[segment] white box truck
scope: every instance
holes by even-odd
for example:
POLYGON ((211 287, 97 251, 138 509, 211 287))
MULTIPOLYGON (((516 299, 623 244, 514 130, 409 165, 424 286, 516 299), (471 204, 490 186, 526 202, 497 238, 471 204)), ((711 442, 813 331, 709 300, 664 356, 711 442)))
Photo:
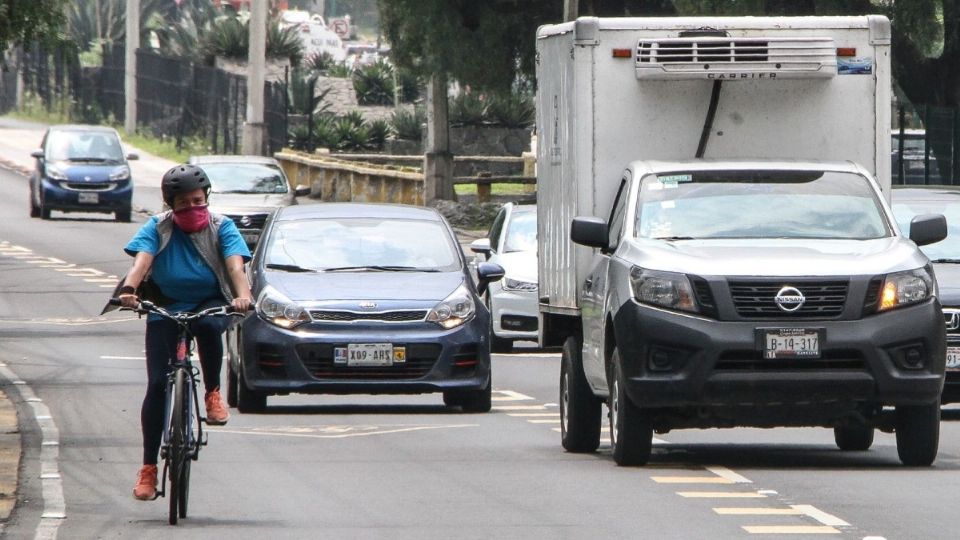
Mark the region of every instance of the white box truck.
POLYGON ((890 24, 883 16, 854 17, 590 18, 539 28, 537 41, 538 223, 541 345, 563 345, 560 388, 562 445, 569 451, 594 451, 599 443, 602 403, 608 404, 613 452, 617 464, 642 464, 650 457, 652 433, 681 428, 752 426, 832 426, 840 449, 866 449, 872 444, 874 429, 895 430, 902 462, 927 465, 935 459, 945 358, 944 325, 932 268, 916 245, 941 240, 947 232, 943 216, 918 217, 906 238, 898 229, 887 204, 890 185, 890 24))

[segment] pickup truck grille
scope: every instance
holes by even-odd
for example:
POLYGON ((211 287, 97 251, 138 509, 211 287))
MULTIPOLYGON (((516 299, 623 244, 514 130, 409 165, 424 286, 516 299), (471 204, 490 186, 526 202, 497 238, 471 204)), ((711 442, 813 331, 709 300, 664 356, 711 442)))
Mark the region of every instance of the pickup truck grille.
POLYGON ((263 230, 268 214, 262 213, 257 214, 226 214, 235 224, 240 229, 246 230, 250 229, 263 230), (243 222, 245 217, 248 220, 249 224, 243 222))
POLYGON ((848 290, 848 282, 842 281, 816 282, 752 281, 730 281, 729 288, 736 311, 739 316, 752 319, 826 319, 839 317, 843 312, 848 290), (774 300, 783 286, 790 286, 799 290, 805 299, 803 305, 795 311, 783 311, 774 300))

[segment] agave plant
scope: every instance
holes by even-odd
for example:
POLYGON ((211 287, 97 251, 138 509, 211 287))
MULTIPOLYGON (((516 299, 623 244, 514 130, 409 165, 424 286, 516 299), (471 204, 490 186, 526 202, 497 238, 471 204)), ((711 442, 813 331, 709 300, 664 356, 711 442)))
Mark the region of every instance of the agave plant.
POLYGON ((460 126, 476 126, 483 125, 486 117, 488 102, 481 95, 470 92, 462 92, 449 101, 449 120, 451 125, 460 126))
POLYGON ((304 66, 312 70, 320 72, 325 72, 331 69, 336 63, 332 56, 327 51, 319 51, 307 57, 304 63, 304 66))
POLYGON ((331 105, 324 100, 332 88, 327 88, 318 93, 316 87, 319 75, 315 73, 311 75, 299 69, 294 69, 288 87, 288 94, 289 112, 296 114, 305 114, 309 115, 323 113, 329 110, 331 105))
POLYGON ((392 130, 390 124, 385 120, 380 119, 370 122, 368 128, 369 138, 369 142, 371 146, 377 149, 382 149, 392 130))
POLYGON ((393 113, 390 122, 393 131, 398 139, 416 141, 422 140, 422 128, 426 121, 426 116, 425 111, 421 108, 414 108, 413 111, 400 109, 393 113))
POLYGON ((350 66, 345 63, 337 63, 332 66, 328 69, 327 74, 329 77, 338 78, 351 78, 353 74, 353 70, 351 66, 350 66))
POLYGON ((340 116, 342 120, 351 122, 354 126, 358 127, 363 126, 366 122, 361 111, 356 110, 352 110, 340 116))
POLYGON ((353 75, 353 81, 358 103, 362 105, 393 105, 394 95, 393 66, 382 60, 362 67, 355 71, 353 75))
POLYGON ((179 17, 172 25, 165 17, 155 16, 148 21, 149 29, 157 36, 161 53, 167 56, 187 58, 197 63, 213 60, 206 57, 203 36, 209 36, 217 18, 217 13, 210 3, 196 5, 192 7, 182 7, 179 17))
MULTIPOLYGON (((298 65, 303 55, 303 46, 296 26, 291 26, 285 28, 281 26, 279 19, 275 19, 268 22, 266 41, 266 56, 269 58, 289 58, 292 65, 298 65)), ((249 23, 245 26, 249 29, 249 23)))
POLYGON ((491 123, 510 128, 527 128, 533 125, 535 118, 535 107, 532 97, 528 95, 508 94, 493 97, 489 102, 486 113, 487 120, 491 123))
POLYGON ((236 17, 222 17, 215 21, 210 32, 206 34, 203 46, 207 57, 219 57, 240 60, 248 58, 249 38, 249 28, 236 17))

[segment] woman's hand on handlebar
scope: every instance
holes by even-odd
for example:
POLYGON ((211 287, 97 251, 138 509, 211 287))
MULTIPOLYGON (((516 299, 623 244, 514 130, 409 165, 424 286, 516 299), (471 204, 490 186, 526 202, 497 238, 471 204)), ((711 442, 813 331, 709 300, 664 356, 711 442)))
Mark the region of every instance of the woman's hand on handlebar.
POLYGON ((138 307, 140 300, 136 294, 126 294, 119 294, 120 305, 123 307, 133 309, 138 307))
POLYGON ((231 306, 236 312, 244 313, 250 310, 253 306, 253 301, 249 298, 245 298, 240 297, 232 299, 231 306))

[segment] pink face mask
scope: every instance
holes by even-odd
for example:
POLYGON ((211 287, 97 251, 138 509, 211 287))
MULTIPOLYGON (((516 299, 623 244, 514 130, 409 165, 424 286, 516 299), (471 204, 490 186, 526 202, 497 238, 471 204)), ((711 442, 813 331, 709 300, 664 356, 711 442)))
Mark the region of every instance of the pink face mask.
POLYGON ((173 219, 176 225, 182 230, 187 233, 195 233, 207 227, 209 223, 210 217, 207 205, 193 206, 178 210, 173 212, 173 219))

